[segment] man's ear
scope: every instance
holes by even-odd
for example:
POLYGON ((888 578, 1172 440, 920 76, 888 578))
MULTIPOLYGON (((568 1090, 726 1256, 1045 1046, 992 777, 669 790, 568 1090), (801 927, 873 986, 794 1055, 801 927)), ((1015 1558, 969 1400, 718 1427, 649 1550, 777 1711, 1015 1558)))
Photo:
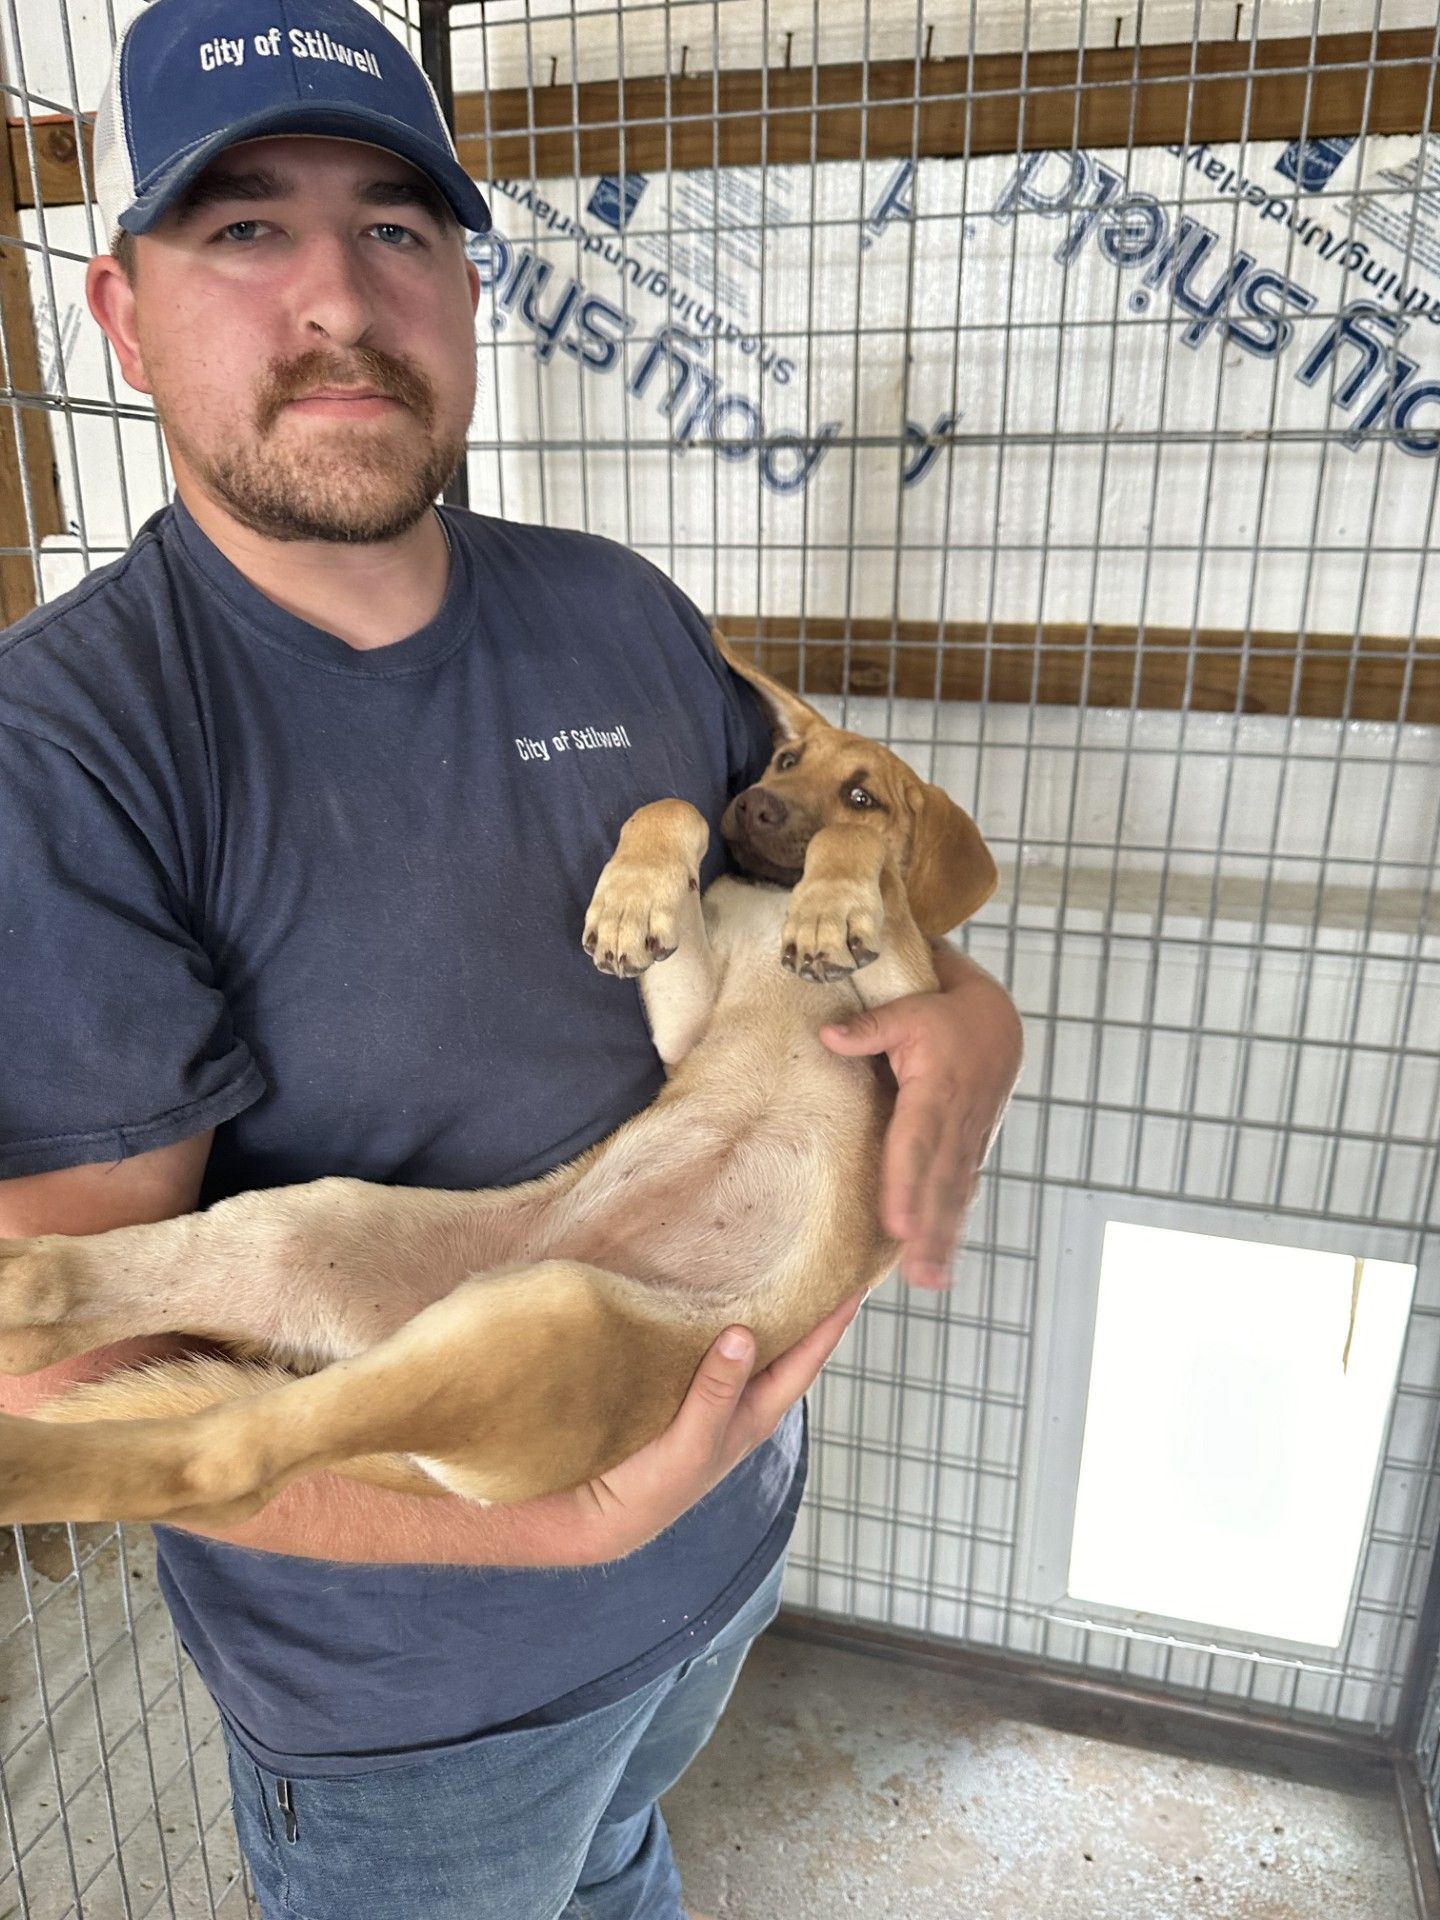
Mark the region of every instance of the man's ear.
POLYGON ((940 788, 917 780, 909 796, 914 813, 909 863, 905 875, 906 890, 916 923, 925 935, 936 939, 975 913, 993 893, 999 880, 995 863, 974 820, 940 788))
POLYGON ((736 652, 717 627, 710 630, 717 649, 729 667, 757 691, 766 710, 777 741, 799 738, 815 727, 829 725, 822 716, 797 695, 736 652))
POLYGON ((131 281, 114 255, 102 254, 90 260, 86 276, 86 294, 91 313, 106 335, 119 361, 123 379, 132 389, 147 394, 152 392, 140 350, 136 320, 136 297, 131 281))

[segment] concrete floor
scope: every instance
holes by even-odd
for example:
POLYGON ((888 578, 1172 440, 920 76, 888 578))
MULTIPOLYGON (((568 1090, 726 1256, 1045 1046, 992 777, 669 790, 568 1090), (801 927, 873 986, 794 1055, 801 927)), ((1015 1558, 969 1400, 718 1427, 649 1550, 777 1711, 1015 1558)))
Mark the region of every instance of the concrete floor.
POLYGON ((77 1528, 84 1575, 77 1578, 66 1532, 58 1527, 27 1528, 30 1600, 27 1606, 11 1530, 0 1526, 0 1749, 6 1817, 0 1820, 0 1920, 58 1920, 80 1907, 85 1920, 119 1920, 151 1911, 168 1920, 172 1900, 177 1920, 243 1920, 245 1901, 231 1822, 223 1747, 213 1706, 189 1667, 178 1667, 173 1636, 155 1585, 148 1536, 137 1530, 123 1560, 113 1528, 77 1528), (17 1841, 23 1857, 17 1874, 12 1846, 17 1841))
MULTIPOLYGON (((692 1907, 719 1920, 831 1920, 851 1912, 871 1920, 1414 1920, 1398 1817, 1388 1798, 1270 1779, 1211 1762, 1175 1759, 1018 1721, 955 1677, 768 1635, 753 1653, 721 1730, 665 1805, 692 1907)), ((82 1529, 82 1550, 95 1555, 77 1583, 62 1530, 31 1530, 32 1596, 41 1625, 30 1631, 8 1532, 0 1528, 0 1752, 10 1752, 4 1780, 25 1855, 24 1900, 0 1838, 0 1920, 59 1920, 82 1886, 85 1920, 114 1920, 145 1909, 168 1879, 178 1920, 244 1913, 214 1713, 192 1676, 179 1691, 172 1641, 141 1535, 123 1563, 106 1529, 82 1529), (51 1707, 54 1750, 45 1735, 36 1656, 51 1707), (58 1785, 68 1812, 69 1849, 57 1818, 58 1785), (97 1766, 100 1737, 111 1751, 109 1778, 97 1766), (87 1633, 96 1663, 92 1682, 82 1652, 87 1633)))
POLYGON ((827 1920, 851 1911, 870 1920, 1415 1920, 1398 1812, 1389 1797, 1278 1780, 1206 1760, 1179 1759, 1013 1720, 957 1678, 771 1635, 752 1652, 722 1727, 664 1806, 691 1907, 718 1920, 827 1920))

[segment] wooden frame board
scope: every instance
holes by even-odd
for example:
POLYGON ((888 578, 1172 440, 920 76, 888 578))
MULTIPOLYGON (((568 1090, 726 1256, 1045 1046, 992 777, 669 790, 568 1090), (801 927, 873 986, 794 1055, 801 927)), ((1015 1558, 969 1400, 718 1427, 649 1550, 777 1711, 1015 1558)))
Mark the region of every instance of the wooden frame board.
POLYGON ((764 669, 802 693, 957 701, 1202 711, 1440 724, 1440 642, 1325 633, 1252 632, 1248 637, 1225 631, 1105 625, 950 623, 810 618, 804 621, 736 616, 718 621, 730 642, 764 669))
MULTIPOLYGON (((1430 103, 1437 34, 1410 29, 1363 33, 1222 42, 986 55, 968 59, 825 64, 461 93, 454 99, 457 142, 467 169, 480 179, 671 168, 675 170, 881 157, 955 157, 1081 145, 1121 147, 1338 134, 1424 132, 1440 108, 1430 103)), ((32 170, 24 125, 8 123, 18 206, 78 204, 83 198, 74 122, 66 116, 33 121, 37 169, 32 170)))
POLYGON ((1437 37, 1421 30, 1349 35, 1243 42, 1212 42, 925 61, 898 60, 591 83, 456 97, 456 137, 468 168, 484 179, 859 159, 957 157, 1072 146, 1125 147, 1358 132, 1414 132, 1424 127, 1437 37))
MULTIPOLYGON (((32 610, 37 598, 34 566, 26 548, 64 530, 58 490, 50 422, 44 411, 17 403, 0 407, 0 546, 23 551, 0 554, 0 626, 8 625, 32 610)), ((25 249, 12 240, 20 232, 9 148, 0 157, 0 334, 0 382, 16 395, 38 395, 43 389, 25 249)))

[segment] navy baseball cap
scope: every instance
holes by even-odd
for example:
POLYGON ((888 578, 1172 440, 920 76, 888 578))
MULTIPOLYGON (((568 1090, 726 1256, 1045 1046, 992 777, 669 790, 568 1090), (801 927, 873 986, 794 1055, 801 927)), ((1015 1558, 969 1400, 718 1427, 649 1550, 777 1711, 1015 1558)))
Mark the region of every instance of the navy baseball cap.
POLYGON ((95 191, 108 243, 118 228, 138 235, 150 231, 219 152, 241 141, 279 134, 321 135, 362 142, 397 154, 430 178, 466 229, 484 233, 492 223, 485 199, 461 166, 430 81, 402 43, 352 0, 153 0, 123 31, 94 127, 95 191))

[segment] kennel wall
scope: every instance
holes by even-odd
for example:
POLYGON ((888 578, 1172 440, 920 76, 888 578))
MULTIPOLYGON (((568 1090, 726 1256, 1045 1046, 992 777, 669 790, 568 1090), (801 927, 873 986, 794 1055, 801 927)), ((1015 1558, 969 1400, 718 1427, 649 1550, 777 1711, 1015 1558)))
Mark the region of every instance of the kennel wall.
MULTIPOLYGON (((1027 1063, 946 1294, 879 1294, 812 1399, 813 1471, 786 1592, 798 1614, 1380 1752, 1409 1727, 1433 1778, 1428 1588, 1436 1517, 1440 981, 1434 876, 1439 831, 1440 593, 1432 561, 1440 454, 1440 217, 1433 8, 1352 0, 1114 8, 756 3, 752 0, 424 5, 374 8, 418 50, 451 103, 462 159, 491 194, 496 230, 477 239, 479 397, 461 489, 478 511, 585 528, 635 547, 823 710, 885 740, 979 819, 1003 869, 1000 893, 958 937, 1010 986, 1028 1025, 1027 1063), (1069 1560, 1112 1280, 1100 1274, 1109 1223, 1325 1255, 1341 1267, 1283 1300, 1216 1250, 1213 1285, 1184 1292, 1178 1263, 1153 1274, 1173 1310, 1142 1365, 1187 1411, 1174 1493, 1121 1463, 1102 1501, 1142 1543, 1179 1534, 1171 1597, 1072 1587, 1069 1560), (1238 1565, 1261 1588, 1279 1487, 1320 1537, 1348 1515, 1338 1611, 1328 1627, 1254 1618, 1198 1575, 1238 1565), (1291 1408, 1318 1424, 1278 1480, 1291 1408), (1200 1470, 1227 1446, 1251 1464, 1227 1485, 1200 1470), (1371 1425, 1351 1401, 1370 1379, 1371 1425)), ((108 1534, 36 1549, 50 1571, 10 1576, 18 1719, 0 1751, 21 1912, 189 1912, 239 1902, 208 1718, 151 1614, 141 1545, 108 1534), (122 1741, 172 1782, 110 1809, 122 1741), (157 1852, 171 1824, 198 1889, 179 1909, 157 1852), (23 1878, 47 1848, 65 1867, 52 1910, 23 1878), (81 1631, 86 1607, 109 1609, 104 1642, 81 1631)), ((124 387, 86 312, 88 126, 123 7, 4 3, 9 172, 0 163, 7 465, 0 486, 0 584, 8 619, 121 552, 168 491, 163 446, 147 403, 124 387)))

